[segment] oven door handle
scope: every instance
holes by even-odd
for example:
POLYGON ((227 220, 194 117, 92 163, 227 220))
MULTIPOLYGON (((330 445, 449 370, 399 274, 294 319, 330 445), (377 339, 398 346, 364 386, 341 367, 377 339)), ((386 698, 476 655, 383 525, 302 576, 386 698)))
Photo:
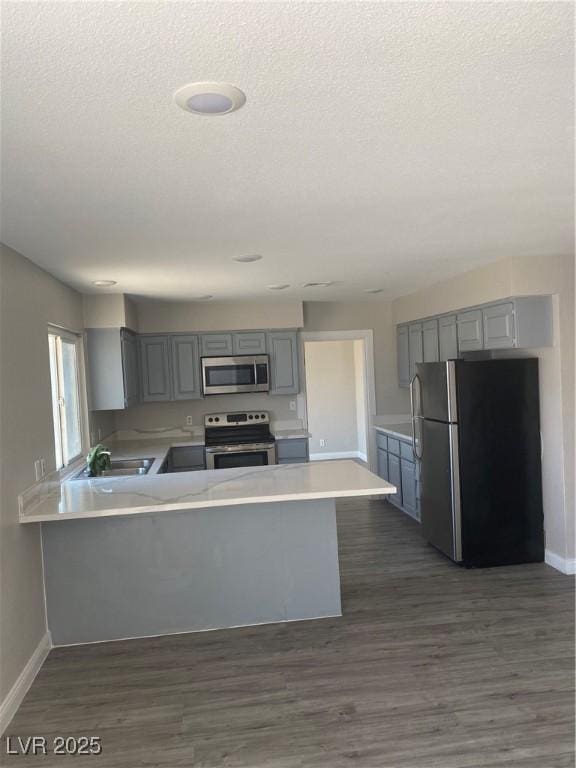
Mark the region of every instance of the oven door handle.
POLYGON ((222 446, 206 447, 206 453, 216 454, 221 453, 256 451, 269 450, 274 447, 275 443, 251 443, 247 444, 240 444, 232 446, 222 446))

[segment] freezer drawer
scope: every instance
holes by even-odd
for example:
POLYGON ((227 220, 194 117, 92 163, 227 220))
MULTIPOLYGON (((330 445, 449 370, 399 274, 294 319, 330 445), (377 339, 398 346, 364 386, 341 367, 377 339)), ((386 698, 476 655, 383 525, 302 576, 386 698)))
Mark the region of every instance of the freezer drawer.
POLYGON ((461 509, 458 452, 458 425, 426 420, 421 422, 422 457, 421 468, 421 520, 423 536, 434 546, 456 562, 462 562, 461 509))

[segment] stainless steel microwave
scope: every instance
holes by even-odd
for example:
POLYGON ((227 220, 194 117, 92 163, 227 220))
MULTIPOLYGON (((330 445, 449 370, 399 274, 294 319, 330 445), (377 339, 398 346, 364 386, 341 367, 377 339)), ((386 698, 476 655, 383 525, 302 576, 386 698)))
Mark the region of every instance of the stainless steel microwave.
POLYGON ((252 392, 269 392, 269 355, 259 355, 257 356, 210 357, 203 357, 201 361, 202 365, 202 379, 203 391, 204 395, 217 394, 228 394, 252 392))

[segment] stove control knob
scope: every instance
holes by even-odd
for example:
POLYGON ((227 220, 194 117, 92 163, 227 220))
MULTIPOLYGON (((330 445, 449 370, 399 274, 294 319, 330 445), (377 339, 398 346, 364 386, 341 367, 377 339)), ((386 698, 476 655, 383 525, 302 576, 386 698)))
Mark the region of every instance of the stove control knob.
POLYGON ((254 417, 255 419, 259 419, 259 414, 256 414, 254 417))
POLYGON ((254 418, 253 415, 249 415, 248 418, 251 420, 254 418))
POLYGON ((211 417, 209 417, 208 420, 208 422, 212 423, 213 422, 213 418, 211 417))
POLYGON ((265 419, 265 414, 261 414, 261 418, 264 419, 265 419))
POLYGON ((219 422, 220 420, 220 418, 219 417, 215 417, 215 422, 219 422))

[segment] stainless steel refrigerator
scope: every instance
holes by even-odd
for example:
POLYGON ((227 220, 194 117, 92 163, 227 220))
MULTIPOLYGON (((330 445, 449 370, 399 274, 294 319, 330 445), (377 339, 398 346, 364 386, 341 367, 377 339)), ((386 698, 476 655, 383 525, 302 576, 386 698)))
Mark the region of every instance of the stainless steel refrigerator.
POLYGON ((538 360, 532 358, 476 361, 455 360, 439 363, 419 363, 411 386, 412 411, 415 454, 420 463, 420 497, 422 534, 430 543, 457 563, 476 567, 543 561, 544 554, 538 373, 538 360))

